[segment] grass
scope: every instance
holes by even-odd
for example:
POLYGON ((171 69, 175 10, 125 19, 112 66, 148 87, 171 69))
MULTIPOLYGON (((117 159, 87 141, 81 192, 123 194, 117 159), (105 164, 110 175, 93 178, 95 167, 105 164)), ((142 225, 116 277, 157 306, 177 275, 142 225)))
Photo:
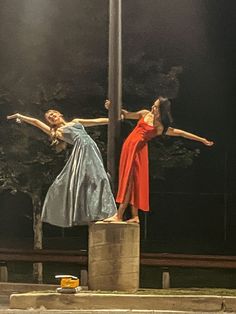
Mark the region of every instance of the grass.
MULTIPOLYGON (((190 288, 186 289, 178 288, 180 289, 174 288, 172 289, 139 289, 137 292, 133 293, 118 291, 103 291, 97 290, 99 291, 82 290, 82 293, 89 294, 112 294, 117 295, 122 294, 149 295, 166 295, 164 296, 173 295, 185 296, 188 295, 204 295, 225 296, 235 296, 236 298, 236 290, 232 289, 209 288, 190 288)), ((31 294, 49 293, 54 293, 57 291, 48 290, 46 291, 34 291, 28 292, 31 294)))

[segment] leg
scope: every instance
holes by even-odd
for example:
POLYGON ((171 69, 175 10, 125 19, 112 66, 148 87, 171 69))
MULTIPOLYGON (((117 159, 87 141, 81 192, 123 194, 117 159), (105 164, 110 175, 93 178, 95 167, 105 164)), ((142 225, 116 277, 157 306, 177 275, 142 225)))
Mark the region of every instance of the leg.
POLYGON ((126 221, 129 223, 139 223, 138 208, 133 205, 131 207, 132 218, 126 221))
POLYGON ((125 197, 123 203, 120 204, 118 209, 117 214, 116 214, 113 216, 105 219, 104 222, 119 222, 123 221, 123 215, 130 201, 131 193, 132 181, 130 178, 129 181, 126 192, 125 197))
POLYGON ((129 180, 129 182, 126 192, 124 200, 124 202, 119 205, 117 216, 120 221, 124 220, 123 219, 123 215, 130 201, 131 193, 131 180, 129 180))

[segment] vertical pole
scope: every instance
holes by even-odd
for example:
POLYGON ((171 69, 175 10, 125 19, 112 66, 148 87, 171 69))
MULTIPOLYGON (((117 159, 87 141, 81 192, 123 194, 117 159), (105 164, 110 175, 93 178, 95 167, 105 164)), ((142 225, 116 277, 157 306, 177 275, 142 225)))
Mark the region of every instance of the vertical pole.
POLYGON ((164 267, 163 269, 162 276, 162 288, 165 289, 169 289, 170 287, 170 275, 168 267, 164 267))
MULTIPOLYGON (((43 238, 42 230, 41 209, 41 191, 37 191, 36 193, 32 195, 33 213, 33 221, 34 241, 34 248, 35 250, 42 249, 42 236, 43 238)), ((34 281, 38 283, 42 283, 43 281, 43 264, 40 262, 36 263, 33 263, 33 275, 34 281)))
POLYGON ((112 179, 112 184, 113 190, 115 193, 117 189, 118 173, 119 148, 120 130, 120 115, 122 99, 122 53, 121 32, 122 28, 121 21, 122 21, 121 14, 121 0, 110 0, 109 3, 109 60, 108 83, 108 97, 111 101, 112 105, 109 111, 108 139, 108 145, 107 168, 110 174, 112 179))
POLYGON ((224 158, 224 241, 227 241, 228 234, 227 230, 228 224, 228 154, 226 150, 224 158))

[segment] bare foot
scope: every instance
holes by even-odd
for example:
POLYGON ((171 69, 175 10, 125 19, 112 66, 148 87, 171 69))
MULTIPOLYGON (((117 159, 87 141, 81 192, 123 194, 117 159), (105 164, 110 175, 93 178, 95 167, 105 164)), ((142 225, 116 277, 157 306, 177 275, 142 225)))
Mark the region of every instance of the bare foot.
POLYGON ((134 217, 126 221, 128 223, 135 223, 139 224, 140 220, 139 222, 139 217, 137 216, 134 217))
POLYGON ((119 218, 117 214, 114 214, 116 215, 107 218, 102 221, 104 222, 122 222, 122 219, 119 218))

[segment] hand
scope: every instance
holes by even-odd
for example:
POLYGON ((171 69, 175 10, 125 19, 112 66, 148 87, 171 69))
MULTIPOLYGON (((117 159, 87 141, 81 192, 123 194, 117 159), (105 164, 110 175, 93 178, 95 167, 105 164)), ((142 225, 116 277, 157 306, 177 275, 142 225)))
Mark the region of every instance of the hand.
POLYGON ((121 109, 121 119, 122 121, 125 120, 125 115, 126 111, 123 109, 121 109))
POLYGON ((111 101, 110 100, 106 100, 104 105, 107 110, 109 110, 111 107, 111 101))
POLYGON ((7 117, 8 120, 15 119, 16 119, 17 124, 18 123, 21 123, 22 121, 22 116, 18 113, 8 116, 7 117))
POLYGON ((20 114, 18 113, 15 114, 7 116, 8 121, 9 120, 11 119, 15 119, 19 118, 20 114))
POLYGON ((206 139, 204 139, 203 142, 204 145, 209 146, 213 146, 214 144, 214 142, 212 141, 210 141, 206 139))

